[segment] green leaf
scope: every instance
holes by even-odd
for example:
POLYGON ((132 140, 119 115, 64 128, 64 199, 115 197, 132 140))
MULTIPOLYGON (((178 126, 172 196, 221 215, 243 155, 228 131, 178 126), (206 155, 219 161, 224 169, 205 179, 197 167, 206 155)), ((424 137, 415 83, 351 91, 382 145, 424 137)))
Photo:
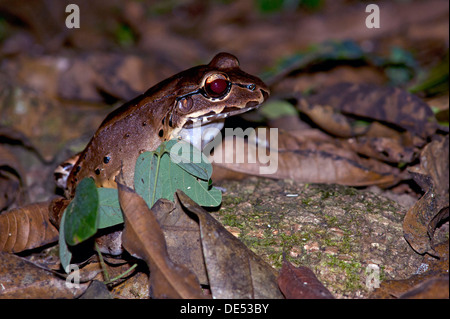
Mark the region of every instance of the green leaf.
POLYGON ((117 225, 123 223, 123 217, 118 197, 118 193, 117 189, 105 188, 98 188, 99 205, 98 216, 98 228, 100 229, 108 227, 117 225))
POLYGON ((158 191, 158 197, 155 201, 160 198, 165 198, 172 201, 174 200, 173 195, 178 187, 184 188, 187 183, 192 182, 195 178, 170 160, 170 156, 167 154, 162 154, 160 161, 160 168, 159 173, 158 180, 156 184, 156 188, 158 191))
POLYGON ((191 144, 184 141, 170 140, 167 145, 167 150, 170 154, 171 160, 176 164, 192 175, 199 178, 204 180, 208 180, 211 176, 212 172, 212 166, 206 156, 198 149, 191 144))
POLYGON ((259 110, 262 115, 269 119, 277 119, 286 116, 298 116, 298 112, 292 104, 286 101, 280 100, 275 100, 264 104, 259 110))
POLYGON ((136 192, 143 197, 149 207, 152 207, 155 202, 160 198, 164 198, 173 201, 173 195, 178 188, 183 191, 201 206, 218 206, 221 201, 221 192, 207 184, 212 173, 212 166, 206 158, 194 152, 201 152, 188 144, 177 144, 181 142, 176 140, 172 140, 162 144, 155 152, 149 152, 141 154, 137 160, 134 179, 136 192), (190 160, 196 159, 195 155, 200 157, 200 163, 187 163, 188 158, 190 160), (173 163, 173 158, 181 160, 178 163, 173 163), (175 145, 177 147, 174 152, 170 152, 175 145), (205 179, 205 182, 196 178, 205 179))
POLYGON ((149 207, 152 207, 154 203, 159 198, 161 198, 161 190, 156 187, 158 168, 157 170, 158 162, 158 157, 155 152, 143 152, 138 158, 136 162, 134 180, 135 191, 144 199, 149 207))
POLYGON ((94 181, 90 178, 85 178, 78 184, 75 196, 71 203, 69 204, 64 213, 65 217, 64 228, 66 242, 70 245, 75 245, 85 240, 95 234, 97 230, 97 215, 99 203, 97 189, 94 181))
POLYGON ((189 187, 185 190, 183 190, 189 197, 202 206, 215 207, 219 206, 222 201, 222 192, 218 189, 214 187, 211 187, 209 181, 197 181, 197 183, 193 185, 190 189, 189 187))
POLYGON ((186 193, 189 197, 202 206, 218 206, 221 201, 221 193, 218 189, 210 187, 207 181, 198 180, 179 166, 172 162, 167 154, 164 154, 161 159, 160 175, 158 179, 157 188, 161 189, 161 197, 165 198, 172 201, 174 200, 173 196, 177 189, 179 189, 186 193))
POLYGON ((70 251, 65 239, 65 233, 64 229, 66 213, 64 212, 61 218, 60 224, 59 237, 59 256, 61 264, 65 271, 67 267, 70 263, 72 256, 72 255, 71 251, 70 251))

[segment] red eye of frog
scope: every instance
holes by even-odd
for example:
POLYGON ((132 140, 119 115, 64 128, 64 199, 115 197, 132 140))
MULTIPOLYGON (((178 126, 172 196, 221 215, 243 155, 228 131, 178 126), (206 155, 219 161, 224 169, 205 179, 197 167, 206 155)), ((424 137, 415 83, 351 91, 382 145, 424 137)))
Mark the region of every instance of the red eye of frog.
POLYGON ((207 94, 209 96, 213 98, 218 98, 223 96, 229 91, 230 83, 225 77, 224 75, 219 74, 217 75, 213 75, 211 76, 206 80, 205 87, 204 87, 207 94))

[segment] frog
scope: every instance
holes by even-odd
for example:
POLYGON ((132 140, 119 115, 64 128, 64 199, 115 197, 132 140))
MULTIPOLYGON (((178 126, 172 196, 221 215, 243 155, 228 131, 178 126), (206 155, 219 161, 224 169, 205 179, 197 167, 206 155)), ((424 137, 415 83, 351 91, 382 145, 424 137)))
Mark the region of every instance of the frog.
POLYGON ((135 162, 141 153, 148 151, 154 151, 162 142, 174 139, 184 140, 199 148, 203 147, 215 137, 211 134, 201 134, 195 140, 193 132, 195 127, 200 127, 204 130, 213 127, 219 130, 223 127, 225 118, 253 110, 267 100, 270 94, 269 88, 262 80, 241 70, 239 60, 232 54, 223 52, 216 54, 208 64, 193 67, 169 77, 107 115, 83 151, 60 165, 54 172, 58 187, 63 188, 67 199, 73 199, 78 182, 87 177, 93 178, 97 187, 117 188, 116 179, 119 173, 124 184, 133 186, 135 162))

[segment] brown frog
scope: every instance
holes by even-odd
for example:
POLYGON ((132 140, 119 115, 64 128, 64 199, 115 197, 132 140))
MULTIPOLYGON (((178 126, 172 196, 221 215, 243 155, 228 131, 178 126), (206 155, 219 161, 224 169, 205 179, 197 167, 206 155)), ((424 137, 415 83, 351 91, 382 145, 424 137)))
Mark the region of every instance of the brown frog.
MULTIPOLYGON (((65 163, 55 174, 59 185, 66 189, 66 198, 72 198, 79 181, 86 177, 93 177, 98 187, 116 187, 115 178, 122 168, 125 184, 133 185, 135 163, 141 152, 154 150, 164 141, 175 138, 189 139, 194 125, 201 124, 202 128, 212 126, 221 129, 225 118, 254 109, 268 98, 270 89, 258 78, 246 73, 240 69, 238 59, 233 55, 226 53, 218 53, 208 65, 197 66, 177 74, 159 83, 143 94, 128 102, 108 115, 98 129, 85 149, 77 156, 73 158, 73 164, 65 163), (68 173, 67 180, 63 176, 64 171, 68 173)), ((190 140, 196 146, 202 146, 214 137, 204 135, 201 140, 190 140)))

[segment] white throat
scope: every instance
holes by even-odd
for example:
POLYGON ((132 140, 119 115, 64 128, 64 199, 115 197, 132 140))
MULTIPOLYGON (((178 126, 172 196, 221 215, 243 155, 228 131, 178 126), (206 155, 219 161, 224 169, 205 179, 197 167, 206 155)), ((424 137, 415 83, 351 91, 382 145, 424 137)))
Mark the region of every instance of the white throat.
POLYGON ((195 122, 192 127, 188 128, 183 128, 178 132, 177 137, 191 144, 197 148, 201 150, 211 141, 214 139, 224 126, 225 119, 222 119, 201 125, 201 122, 195 122))

